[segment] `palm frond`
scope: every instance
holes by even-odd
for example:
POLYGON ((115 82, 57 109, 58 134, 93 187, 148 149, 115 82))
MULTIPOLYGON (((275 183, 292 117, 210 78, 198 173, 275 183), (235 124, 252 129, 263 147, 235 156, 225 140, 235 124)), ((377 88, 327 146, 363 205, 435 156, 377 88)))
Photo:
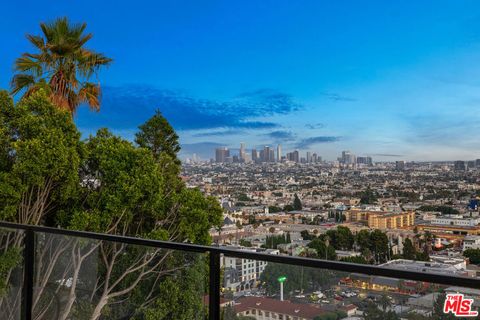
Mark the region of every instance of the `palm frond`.
POLYGON ((44 50, 45 46, 45 44, 44 40, 41 36, 33 35, 28 34, 26 37, 34 46, 40 50, 44 50))
POLYGON ((36 83, 35 78, 34 76, 27 74, 15 74, 11 82, 11 94, 14 95, 23 90, 27 90, 36 83))
POLYGON ((42 76, 43 70, 42 65, 38 60, 34 59, 33 59, 25 54, 19 58, 15 61, 15 65, 14 66, 15 70, 24 73, 30 73, 35 76, 38 77, 42 76))
POLYGON ((100 86, 92 83, 85 83, 79 91, 78 94, 79 102, 83 102, 88 104, 90 108, 91 109, 95 111, 99 111, 100 107, 100 99, 101 93, 100 86))

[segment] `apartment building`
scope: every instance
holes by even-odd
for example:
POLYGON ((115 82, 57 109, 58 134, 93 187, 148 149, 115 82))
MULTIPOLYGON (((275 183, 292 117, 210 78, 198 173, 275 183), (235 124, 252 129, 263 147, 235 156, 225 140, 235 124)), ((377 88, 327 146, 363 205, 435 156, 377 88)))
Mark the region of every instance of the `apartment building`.
POLYGON ((368 227, 378 229, 393 229, 404 228, 409 227, 414 225, 415 218, 415 214, 413 211, 397 212, 375 211, 367 211, 354 209, 352 210, 348 210, 344 212, 345 216, 347 222, 360 222, 365 223, 368 227))
MULTIPOLYGON (((246 259, 233 257, 223 256, 221 263, 221 265, 224 269, 224 280, 223 287, 233 292, 239 292, 256 287, 257 282, 259 279, 261 274, 267 265, 266 261, 246 259)), ((270 254, 279 254, 279 250, 273 249, 265 249, 235 248, 238 249, 247 250, 255 252, 259 252, 259 251, 270 254)))
POLYGON ((414 225, 415 217, 415 212, 407 212, 393 213, 381 212, 379 213, 372 213, 368 215, 367 225, 371 228, 378 229, 399 229, 409 227, 414 225))

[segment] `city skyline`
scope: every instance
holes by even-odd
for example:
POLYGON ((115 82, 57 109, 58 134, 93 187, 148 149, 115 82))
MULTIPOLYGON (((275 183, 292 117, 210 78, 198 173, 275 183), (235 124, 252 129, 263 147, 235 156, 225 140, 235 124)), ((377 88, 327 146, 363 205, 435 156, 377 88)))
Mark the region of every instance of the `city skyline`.
POLYGON ((201 4, 187 1, 182 3, 150 2, 132 7, 128 1, 116 1, 115 6, 105 3, 95 3, 95 13, 88 6, 74 7, 57 0, 46 6, 32 0, 21 3, 7 2, 4 9, 11 13, 0 22, 2 36, 11 46, 0 62, 0 86, 8 89, 13 62, 21 53, 31 50, 24 35, 38 29, 38 21, 48 21, 60 16, 69 16, 72 21, 85 21, 94 33, 91 45, 114 59, 112 66, 101 72, 103 94, 101 110, 98 114, 81 107, 75 119, 85 138, 103 126, 132 141, 138 127, 159 108, 179 134, 183 149, 181 154, 183 158, 224 145, 232 147, 239 141, 249 141, 253 145, 262 145, 264 141, 281 142, 284 148, 314 151, 333 161, 341 150, 359 150, 381 160, 397 159, 417 161, 475 159, 478 146, 476 134, 480 128, 480 94, 478 88, 480 84, 480 22, 475 18, 480 6, 477 1, 447 2, 427 1, 420 3, 386 3, 381 1, 345 6, 335 3, 272 1, 256 3, 208 1, 201 4), (20 8, 26 5, 32 9, 27 12, 20 8), (119 17, 129 16, 129 24, 119 17))
MULTIPOLYGON (((224 150, 228 153, 222 157, 231 157, 234 162, 246 162, 241 160, 245 160, 245 154, 248 159, 254 161, 245 161, 248 162, 256 162, 251 152, 258 152, 257 158, 261 158, 261 151, 268 147, 269 152, 273 152, 273 158, 268 161, 259 161, 262 162, 279 162, 282 160, 289 160, 289 154, 298 152, 298 163, 302 158, 308 163, 311 156, 319 157, 320 161, 338 161, 345 164, 372 164, 372 158, 376 156, 381 160, 376 162, 390 162, 397 163, 397 168, 400 164, 403 168, 407 162, 446 162, 463 163, 466 168, 468 163, 476 162, 476 167, 480 166, 480 161, 477 157, 460 159, 439 159, 423 161, 409 160, 402 159, 402 155, 386 155, 388 159, 382 159, 382 155, 376 154, 369 154, 361 152, 353 152, 350 150, 341 150, 333 159, 325 158, 320 153, 315 150, 305 150, 297 148, 289 149, 284 149, 282 144, 264 144, 254 145, 250 147, 245 142, 241 142, 238 147, 230 147, 226 145, 215 146, 211 146, 212 149, 202 150, 205 156, 202 157, 199 153, 195 152, 191 154, 185 154, 184 160, 189 161, 193 159, 196 161, 208 161, 217 159, 218 150, 224 150), (238 160, 234 160, 236 156, 238 160)), ((224 160, 215 162, 229 162, 224 160)))

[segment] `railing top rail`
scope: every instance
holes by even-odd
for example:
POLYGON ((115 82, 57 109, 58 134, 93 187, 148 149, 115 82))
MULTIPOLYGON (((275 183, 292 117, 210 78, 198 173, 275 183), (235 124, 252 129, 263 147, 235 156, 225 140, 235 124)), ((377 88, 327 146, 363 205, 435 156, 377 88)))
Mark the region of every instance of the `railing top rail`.
POLYGON ((127 244, 159 248, 183 251, 202 253, 212 252, 232 257, 255 260, 261 260, 270 262, 287 264, 299 266, 362 274, 428 282, 444 285, 459 286, 470 288, 480 288, 480 278, 475 278, 452 276, 443 274, 401 270, 377 266, 343 262, 290 256, 277 255, 215 246, 210 246, 146 239, 124 236, 63 229, 40 226, 28 225, 6 222, 0 222, 0 228, 19 230, 29 230, 35 232, 61 235, 91 239, 105 241, 118 242, 127 244))

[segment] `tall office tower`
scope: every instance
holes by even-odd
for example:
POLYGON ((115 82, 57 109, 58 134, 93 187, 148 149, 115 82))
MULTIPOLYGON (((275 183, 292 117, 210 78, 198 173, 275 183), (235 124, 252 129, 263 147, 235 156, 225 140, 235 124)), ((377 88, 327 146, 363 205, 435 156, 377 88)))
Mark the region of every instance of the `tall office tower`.
POLYGON ((242 142, 240 144, 239 158, 239 162, 245 162, 245 144, 246 143, 242 142))
POLYGON ((317 163, 317 157, 318 157, 316 153, 313 153, 312 156, 312 161, 313 163, 317 163))
POLYGON ((226 162, 226 158, 230 156, 229 149, 225 147, 221 147, 216 149, 216 162, 218 163, 222 163, 226 162))
POLYGON ((269 152, 269 162, 275 162, 275 154, 273 149, 270 149, 269 152))
POLYGON ((282 156, 282 148, 280 144, 278 144, 277 147, 277 162, 281 162, 282 156))
POLYGON ((476 159, 475 161, 476 167, 480 167, 480 159, 476 159))
POLYGON ((366 157, 359 156, 356 160, 357 164, 366 164, 366 157))
POLYGON ((373 164, 373 161, 371 157, 367 156, 366 159, 366 164, 370 166, 374 165, 373 164))
POLYGON ((468 161, 467 164, 467 169, 471 169, 475 168, 475 161, 468 161))
POLYGON ((263 162, 268 162, 272 161, 270 159, 270 147, 268 146, 264 146, 263 153, 263 158, 261 155, 262 161, 263 162))
POLYGON ((300 161, 299 152, 300 151, 296 150, 293 153, 293 158, 292 160, 297 163, 300 161))
POLYGON ((404 170, 405 168, 405 161, 396 161, 396 170, 404 170))
POLYGON ((307 152, 306 155, 306 161, 307 163, 311 163, 312 161, 312 156, 311 152, 307 152))
POLYGON ((258 158, 258 154, 256 149, 252 149, 251 154, 251 159, 253 162, 257 162, 258 158))
POLYGON ((454 170, 457 171, 464 171, 466 170, 466 166, 464 161, 455 161, 454 164, 454 170))
POLYGON ((353 154, 349 151, 342 151, 342 155, 341 160, 342 163, 348 165, 357 163, 356 162, 356 158, 354 154, 353 154))

